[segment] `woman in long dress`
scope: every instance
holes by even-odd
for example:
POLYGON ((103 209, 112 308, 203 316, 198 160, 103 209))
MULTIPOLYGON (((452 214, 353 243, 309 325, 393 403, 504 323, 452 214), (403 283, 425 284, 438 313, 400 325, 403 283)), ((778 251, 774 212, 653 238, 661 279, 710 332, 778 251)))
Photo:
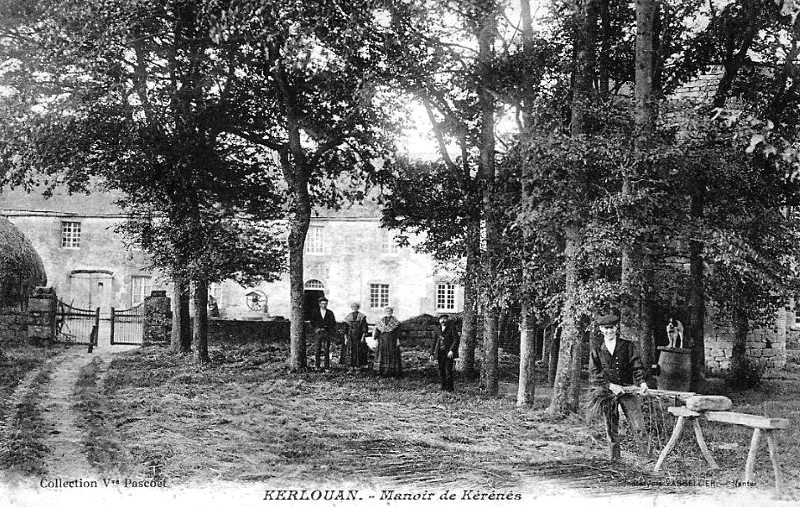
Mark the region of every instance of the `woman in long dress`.
POLYGON ((343 363, 352 368, 361 368, 367 366, 369 349, 366 344, 365 338, 369 333, 368 329, 367 318, 364 314, 359 311, 360 305, 355 302, 351 304, 352 313, 345 315, 344 322, 347 327, 343 355, 344 359, 343 363))
POLYGON ((386 307, 384 316, 377 322, 373 336, 378 343, 375 355, 374 367, 377 372, 380 376, 402 377, 402 367, 400 345, 400 322, 393 315, 393 309, 390 307, 386 307))

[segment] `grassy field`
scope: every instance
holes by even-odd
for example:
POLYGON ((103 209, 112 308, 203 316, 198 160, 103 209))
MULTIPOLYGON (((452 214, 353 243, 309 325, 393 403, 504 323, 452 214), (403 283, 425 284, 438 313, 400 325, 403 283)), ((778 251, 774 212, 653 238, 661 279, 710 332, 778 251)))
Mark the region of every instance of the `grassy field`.
MULTIPOLYGON (((95 383, 95 372, 87 372, 83 399, 95 402, 85 411, 87 428, 93 428, 91 461, 101 469, 125 468, 133 475, 165 477, 175 485, 207 484, 220 481, 250 484, 290 485, 311 480, 323 485, 355 483, 374 488, 396 485, 443 489, 449 487, 514 488, 532 480, 556 480, 574 487, 597 492, 640 490, 642 482, 667 482, 659 492, 688 492, 687 488, 668 484, 667 479, 712 479, 720 483, 741 480, 750 437, 746 429, 713 424, 703 426, 709 443, 722 471, 707 472, 690 430, 667 462, 663 476, 651 477, 652 462, 640 462, 627 452, 622 463, 607 462, 601 423, 576 417, 554 420, 543 414, 551 391, 539 388, 534 409, 518 410, 514 405, 515 386, 513 357, 504 357, 501 397, 491 398, 481 395, 473 383, 457 378, 455 395, 439 392, 434 366, 427 363, 423 349, 403 352, 408 375, 401 380, 379 378, 366 374, 345 372, 288 374, 283 364, 288 352, 274 345, 212 348, 212 366, 200 369, 187 358, 167 355, 160 349, 146 348, 114 357, 102 386, 95 383)), ((736 410, 762 414, 766 405, 769 415, 794 418, 800 406, 800 383, 794 379, 769 382, 761 389, 733 395, 736 410)), ((787 498, 798 498, 800 432, 795 424, 778 438, 786 483, 791 485, 787 498)), ((757 488, 771 496, 772 474, 765 448, 756 467, 757 488)), ((665 439, 675 422, 667 414, 659 437, 665 439)), ((665 407, 653 407, 652 423, 665 407)), ((623 449, 634 448, 629 437, 623 449)))
POLYGON ((0 454, 0 469, 23 474, 39 474, 44 470, 47 450, 41 442, 45 430, 41 415, 41 387, 48 382, 50 361, 59 354, 60 348, 47 348, 23 346, 5 347, 0 364, 0 434, 4 440, 0 454), (17 389, 25 381, 30 387, 18 393, 18 399, 11 399, 17 389))

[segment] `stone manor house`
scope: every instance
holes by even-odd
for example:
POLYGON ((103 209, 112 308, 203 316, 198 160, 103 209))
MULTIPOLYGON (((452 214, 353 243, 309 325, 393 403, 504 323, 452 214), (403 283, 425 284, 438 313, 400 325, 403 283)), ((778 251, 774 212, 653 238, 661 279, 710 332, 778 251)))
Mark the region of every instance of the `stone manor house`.
MULTIPOLYGON (((334 212, 321 212, 312 219, 306 243, 305 260, 305 283, 307 304, 316 308, 316 300, 323 294, 330 300, 329 307, 340 319, 349 311, 351 302, 358 302, 371 323, 376 321, 385 306, 392 305, 398 318, 405 319, 422 314, 459 313, 463 306, 463 290, 450 274, 438 271, 434 262, 429 256, 415 252, 412 247, 397 247, 394 233, 380 227, 379 212, 375 204, 334 212)), ((30 240, 42 259, 49 282, 63 301, 79 308, 108 310, 134 307, 155 289, 170 289, 169 282, 160 273, 148 271, 147 254, 126 243, 114 228, 124 220, 121 210, 113 204, 114 195, 100 192, 89 195, 69 195, 58 191, 50 199, 44 199, 41 194, 7 190, 0 194, 0 211, 30 240)), ((264 283, 254 287, 243 287, 232 281, 215 284, 209 290, 217 302, 221 319, 262 320, 289 316, 289 284, 287 275, 273 283, 264 283)))
MULTIPOLYGON (((374 203, 335 212, 322 210, 312 219, 306 243, 304 275, 307 309, 315 307, 317 298, 323 294, 330 299, 329 308, 341 319, 349 310, 350 302, 358 301, 371 324, 375 322, 386 305, 394 306, 396 315, 402 320, 423 314, 459 312, 463 309, 463 291, 450 273, 440 272, 431 258, 408 247, 398 248, 393 232, 380 228, 380 212, 374 203)), ((121 210, 113 204, 114 196, 104 192, 73 196, 57 193, 47 201, 38 193, 27 194, 18 190, 0 193, 0 214, 6 217, 30 240, 42 259, 50 285, 54 287, 62 300, 80 308, 127 308, 137 305, 154 289, 169 289, 169 281, 147 269, 148 262, 144 252, 125 245, 115 226, 125 220, 121 210)), ((289 283, 287 274, 278 282, 243 288, 231 280, 212 286, 209 291, 219 305, 219 319, 244 320, 265 320, 289 316, 289 283)), ((772 326, 751 331, 748 337, 748 357, 768 368, 782 368, 790 361, 800 362, 800 296, 795 295, 775 316, 772 326)), ((705 327, 705 352, 707 368, 716 374, 731 367, 733 324, 708 303, 705 327)), ((697 103, 709 103, 722 73, 721 66, 712 66, 709 70, 681 86, 674 97, 697 103)))
MULTIPOLYGON (((323 294, 330 299, 329 307, 340 319, 349 311, 350 303, 357 301, 372 324, 378 319, 386 305, 394 305, 396 315, 403 320, 423 314, 456 313, 463 309, 463 290, 449 273, 439 271, 431 258, 408 247, 398 247, 393 232, 380 228, 379 213, 375 205, 367 205, 336 212, 322 212, 312 219, 305 250, 305 283, 307 308, 315 308, 318 297, 323 294)), ((28 238, 42 259, 49 285, 54 287, 61 300, 79 308, 91 309, 100 308, 102 313, 137 306, 153 289, 165 289, 170 293, 169 281, 158 273, 149 271, 147 254, 126 243, 114 228, 125 219, 111 194, 99 192, 89 196, 58 193, 48 200, 37 193, 27 194, 21 191, 7 191, 0 194, 0 212, 28 238)), ((287 274, 278 281, 245 288, 230 280, 213 286, 209 289, 218 304, 220 320, 252 321, 267 320, 289 316, 289 283, 287 274)), ((773 326, 752 331, 748 338, 748 355, 769 368, 782 368, 790 360, 800 360, 800 308, 794 300, 777 313, 773 326)), ((730 368, 733 326, 709 305, 705 338, 707 366, 714 373, 730 368)))

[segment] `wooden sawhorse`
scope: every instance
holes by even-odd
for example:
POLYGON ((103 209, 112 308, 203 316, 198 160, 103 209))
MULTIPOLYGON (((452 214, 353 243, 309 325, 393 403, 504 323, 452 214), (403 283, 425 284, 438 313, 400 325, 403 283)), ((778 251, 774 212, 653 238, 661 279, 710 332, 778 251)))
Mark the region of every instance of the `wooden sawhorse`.
POLYGON ((744 483, 753 483, 755 461, 762 431, 765 435, 768 445, 770 458, 775 475, 776 487, 779 491, 782 487, 782 476, 778 460, 776 443, 772 431, 789 428, 789 419, 773 418, 734 412, 720 411, 710 411, 698 412, 682 407, 668 407, 668 411, 678 417, 676 424, 670 439, 660 454, 653 472, 658 472, 668 454, 673 450, 679 439, 687 418, 691 419, 697 441, 703 455, 711 469, 719 469, 705 442, 699 422, 701 417, 709 421, 740 425, 754 428, 745 468, 744 483))

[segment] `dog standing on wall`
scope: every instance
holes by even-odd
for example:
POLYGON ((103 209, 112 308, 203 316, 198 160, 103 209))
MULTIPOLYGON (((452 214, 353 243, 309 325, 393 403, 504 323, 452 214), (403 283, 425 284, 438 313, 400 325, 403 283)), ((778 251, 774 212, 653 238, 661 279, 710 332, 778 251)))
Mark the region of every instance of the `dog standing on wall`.
POLYGON ((671 316, 668 323, 666 327, 667 334, 669 341, 669 348, 676 348, 676 344, 679 339, 680 345, 678 348, 683 348, 684 340, 684 328, 681 322, 675 318, 671 316))

